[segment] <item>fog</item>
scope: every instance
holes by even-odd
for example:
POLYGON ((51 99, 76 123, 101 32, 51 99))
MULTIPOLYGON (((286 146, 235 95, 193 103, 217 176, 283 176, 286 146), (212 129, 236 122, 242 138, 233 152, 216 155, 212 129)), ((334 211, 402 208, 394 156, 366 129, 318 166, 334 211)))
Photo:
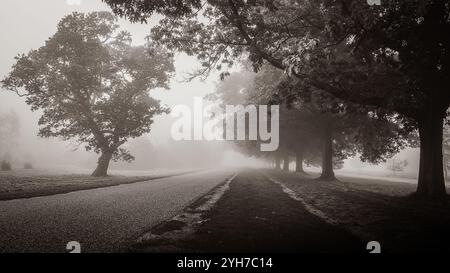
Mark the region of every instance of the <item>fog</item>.
MULTIPOLYGON (((112 169, 126 169, 139 170, 177 168, 201 168, 225 166, 243 167, 260 167, 265 166, 263 162, 239 153, 231 144, 224 141, 175 141, 171 138, 170 131, 174 118, 168 115, 156 117, 150 134, 131 141, 125 145, 137 159, 131 163, 119 162, 111 164, 112 169)), ((16 55, 42 46, 45 40, 55 33, 57 23, 64 16, 75 11, 83 12, 109 10, 105 4, 98 0, 81 0, 77 6, 77 1, 51 0, 30 1, 26 0, 3 0, 0 12, 0 23, 2 27, 0 59, 0 77, 3 78, 9 71, 16 55)), ((3 89, 0 96, 0 113, 14 112, 19 120, 19 132, 14 146, 10 151, 13 160, 19 164, 29 160, 38 168, 71 168, 94 169, 98 155, 84 151, 84 147, 74 143, 53 138, 46 139, 37 137, 39 112, 31 112, 24 98, 3 89)), ((213 73, 205 80, 196 79, 190 82, 183 81, 187 72, 196 68, 198 64, 194 57, 179 54, 175 56, 176 77, 171 81, 170 90, 153 90, 151 94, 165 105, 172 107, 179 104, 192 105, 194 97, 202 97, 215 91, 219 76, 213 73)), ((348 172, 372 175, 390 175, 385 163, 376 166, 364 163, 356 158, 346 159, 342 172, 348 172)), ((124 20, 120 20, 121 28, 131 32, 134 44, 143 44, 151 26, 157 22, 158 18, 153 18, 148 25, 140 24, 132 24, 124 20)), ((409 163, 402 174, 407 177, 415 178, 418 167, 418 149, 406 149, 395 157, 399 160, 407 159, 409 163)))

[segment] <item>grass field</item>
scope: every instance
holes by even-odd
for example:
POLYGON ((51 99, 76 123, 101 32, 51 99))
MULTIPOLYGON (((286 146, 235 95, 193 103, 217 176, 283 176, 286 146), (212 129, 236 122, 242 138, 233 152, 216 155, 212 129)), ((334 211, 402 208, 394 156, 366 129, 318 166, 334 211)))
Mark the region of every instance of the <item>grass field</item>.
POLYGON ((55 194, 87 189, 112 186, 122 184, 127 184, 187 173, 193 170, 176 170, 134 171, 112 171, 110 176, 106 177, 90 177, 88 170, 60 170, 38 169, 27 170, 25 169, 17 169, 12 171, 0 171, 0 200, 8 200, 20 198, 25 198, 55 194))
MULTIPOLYGON (((310 207, 319 212, 338 225, 347 229, 365 241, 379 241, 387 252, 421 252, 448 251, 450 240, 447 230, 450 225, 450 197, 440 200, 429 200, 419 198, 413 195, 416 189, 416 185, 408 182, 394 182, 390 179, 384 179, 379 177, 369 178, 356 177, 342 174, 336 177, 340 180, 331 182, 315 180, 315 175, 306 176, 294 173, 276 172, 271 171, 270 175, 280 181, 291 190, 305 203, 310 207)), ((448 185, 446 191, 450 193, 448 185)))

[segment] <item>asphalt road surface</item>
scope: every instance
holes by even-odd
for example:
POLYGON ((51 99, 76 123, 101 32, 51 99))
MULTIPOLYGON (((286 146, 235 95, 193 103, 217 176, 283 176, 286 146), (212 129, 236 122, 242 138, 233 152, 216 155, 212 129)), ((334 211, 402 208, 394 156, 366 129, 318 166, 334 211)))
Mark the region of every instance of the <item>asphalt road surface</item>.
MULTIPOLYGON (((151 237, 146 241, 142 242, 140 247, 148 252, 162 252, 174 250, 183 252, 210 253, 367 253, 365 244, 358 238, 343 228, 326 223, 323 218, 314 214, 301 203, 288 195, 279 184, 274 183, 258 170, 242 170, 231 182, 229 188, 206 215, 201 225, 196 228, 196 232, 186 234, 175 242, 170 235, 165 237, 151 237)), ((167 227, 159 226, 154 229, 154 234, 158 234, 162 230, 172 230, 175 225, 166 221, 167 227)))
POLYGON ((67 252, 66 246, 69 241, 76 241, 80 243, 82 252, 118 252, 126 248, 128 243, 153 226, 174 216, 190 203, 233 175, 233 170, 217 170, 200 172, 137 183, 89 190, 85 190, 64 194, 6 201, 0 201, 0 252, 67 252))

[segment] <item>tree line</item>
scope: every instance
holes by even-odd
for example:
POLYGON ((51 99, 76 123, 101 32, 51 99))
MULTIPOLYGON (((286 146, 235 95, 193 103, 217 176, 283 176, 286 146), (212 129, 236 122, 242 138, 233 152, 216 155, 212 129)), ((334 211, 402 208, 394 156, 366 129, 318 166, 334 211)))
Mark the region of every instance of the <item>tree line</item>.
POLYGON ((231 104, 259 105, 264 104, 281 104, 279 116, 280 136, 280 148, 275 152, 261 152, 257 141, 235 142, 242 150, 252 156, 260 157, 272 162, 275 168, 289 170, 289 165, 291 158, 295 157, 297 172, 304 172, 303 167, 304 162, 310 165, 323 167, 319 180, 335 181, 334 169, 342 167, 344 159, 358 155, 362 161, 376 164, 387 160, 406 147, 417 147, 417 134, 411 127, 405 128, 400 125, 398 115, 386 113, 373 108, 362 108, 335 98, 325 93, 312 93, 309 98, 302 96, 292 96, 292 88, 297 88, 295 80, 285 74, 281 71, 266 64, 258 73, 252 73, 248 70, 232 73, 218 85, 216 92, 210 99, 221 101, 223 106, 231 104))

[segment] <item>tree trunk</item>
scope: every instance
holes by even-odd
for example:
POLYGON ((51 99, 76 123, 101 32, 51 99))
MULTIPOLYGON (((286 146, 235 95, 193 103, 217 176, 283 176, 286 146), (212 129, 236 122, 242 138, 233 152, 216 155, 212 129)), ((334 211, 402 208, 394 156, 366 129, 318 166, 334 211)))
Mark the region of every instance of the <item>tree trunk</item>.
POLYGON ((448 177, 448 171, 446 167, 444 167, 444 179, 445 181, 448 177))
POLYGON ((290 162, 289 157, 289 156, 287 153, 284 157, 284 158, 283 162, 284 160, 283 170, 285 171, 289 171, 289 160, 290 162))
POLYGON ((392 165, 393 175, 396 176, 396 171, 395 162, 395 158, 393 158, 392 163, 392 165))
POLYGON ((322 180, 327 181, 332 181, 336 180, 335 175, 333 169, 333 145, 332 130, 331 126, 327 126, 324 131, 323 138, 322 164, 322 173, 318 180, 322 180))
POLYGON ((276 166, 274 167, 278 170, 281 170, 281 160, 279 155, 276 156, 275 164, 276 166))
POLYGON ((444 180, 447 180, 448 178, 448 172, 447 167, 448 165, 447 158, 444 154, 443 157, 443 164, 444 176, 444 180))
POLYGON ((299 150, 298 152, 297 150, 296 157, 296 172, 300 173, 304 173, 303 164, 303 151, 299 150))
POLYGON ((422 117, 418 122, 420 138, 420 161, 417 193, 419 196, 432 197, 438 197, 445 196, 446 193, 444 176, 443 171, 443 155, 442 151, 443 135, 443 122, 445 111, 441 111, 438 107, 429 107, 427 110, 422 112, 422 117))
POLYGON ((112 153, 110 152, 103 152, 101 156, 99 157, 98 162, 97 168, 95 170, 92 174, 92 176, 97 177, 103 177, 107 176, 107 172, 108 170, 109 164, 112 158, 112 153))

